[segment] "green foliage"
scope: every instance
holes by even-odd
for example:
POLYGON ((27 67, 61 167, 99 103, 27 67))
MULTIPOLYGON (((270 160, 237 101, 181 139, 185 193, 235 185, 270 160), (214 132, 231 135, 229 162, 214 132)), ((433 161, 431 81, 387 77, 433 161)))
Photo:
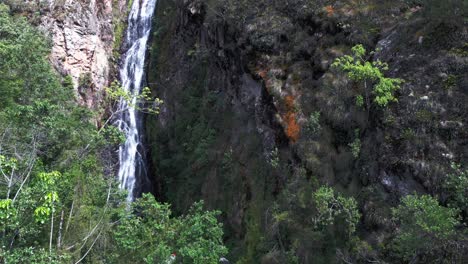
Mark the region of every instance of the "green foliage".
POLYGON ((124 143, 126 139, 125 133, 118 128, 114 126, 106 126, 101 130, 101 134, 104 139, 105 139, 107 143, 115 145, 119 145, 124 143))
POLYGON ((49 264, 55 264, 70 263, 70 257, 66 254, 59 254, 55 252, 51 253, 42 248, 28 247, 21 249, 15 250, 8 254, 4 254, 7 252, 0 250, 0 260, 5 261, 2 263, 10 263, 14 264, 19 263, 49 264))
MULTIPOLYGON (((104 178, 104 171, 113 171, 103 163, 107 148, 122 141, 124 136, 115 128, 106 124, 98 131, 92 122, 105 113, 95 113, 76 105, 71 78, 67 76, 61 80, 48 62, 49 44, 39 31, 30 26, 23 17, 11 17, 8 6, 0 4, 0 111, 0 170, 2 177, 0 184, 0 196, 7 198, 0 201, 0 221, 1 233, 0 262, 15 263, 113 263, 116 255, 124 258, 109 241, 118 240, 119 249, 132 255, 126 259, 137 259, 135 263, 152 262, 160 256, 158 263, 164 262, 172 251, 180 251, 185 263, 214 263, 214 257, 226 253, 226 249, 222 244, 222 230, 216 219, 218 212, 203 212, 199 203, 184 217, 171 217, 168 207, 147 198, 135 204, 132 211, 126 211, 125 195, 119 189, 113 177, 104 178), (165 234, 165 237, 147 237, 157 233, 165 234), (147 239, 148 245, 138 239, 147 239)), ((129 106, 150 113, 157 113, 160 100, 152 98, 148 88, 135 98, 124 91, 115 83, 108 91, 106 105, 109 109, 120 98, 129 102, 129 106)), ((81 81, 82 86, 90 86, 89 76, 84 75, 81 81)))
POLYGON ((84 88, 86 89, 90 88, 93 82, 92 80, 92 76, 90 72, 88 72, 81 75, 80 76, 78 82, 78 84, 80 88, 84 88))
POLYGON ((404 139, 410 141, 414 140, 416 137, 416 133, 413 128, 408 127, 410 128, 406 128, 402 131, 401 136, 404 139))
MULTIPOLYGON (((384 76, 383 72, 388 70, 388 64, 384 63, 379 60, 372 62, 366 60, 366 51, 363 45, 357 45, 352 48, 353 56, 345 55, 336 59, 332 65, 332 67, 336 68, 346 73, 351 80, 359 83, 363 83, 367 98, 367 87, 368 83, 374 86, 372 92, 375 96, 373 101, 379 106, 384 107, 388 105, 388 103, 397 101, 394 95, 395 91, 399 89, 400 85, 403 81, 401 79, 393 78, 388 78, 384 76)), ((362 105, 363 101, 360 99, 356 99, 357 106, 362 105)))
MULTIPOLYGON (((468 57, 468 42, 464 42, 462 46, 460 47, 455 47, 450 50, 449 53, 451 53, 451 54, 463 57, 468 57)), ((455 76, 452 76, 453 79, 455 79, 455 76)), ((447 80, 449 80, 448 78, 447 80)))
POLYGON ((248 210, 246 218, 246 235, 243 242, 245 245, 245 251, 242 257, 238 262, 240 264, 245 264, 252 263, 256 262, 261 255, 260 253, 264 250, 262 247, 265 242, 265 238, 263 232, 261 224, 262 216, 262 203, 263 202, 259 201, 252 204, 252 205, 248 210))
POLYGON ((62 175, 57 171, 49 173, 42 172, 38 174, 38 189, 43 192, 43 197, 41 198, 42 204, 34 210, 34 214, 36 221, 44 224, 52 213, 55 212, 55 206, 58 201, 59 203, 59 198, 58 194, 56 190, 57 188, 57 184, 60 179, 62 175))
POLYGON ((171 213, 168 204, 158 204, 153 197, 149 195, 145 195, 130 206, 132 209, 137 210, 137 214, 133 214, 132 210, 124 212, 121 223, 117 226, 114 232, 118 248, 117 256, 116 262, 125 263, 133 262, 140 263, 144 262, 149 263, 163 263, 173 251, 169 242, 175 240, 176 234, 173 229, 173 224, 170 220, 171 213), (121 257, 128 255, 125 259, 121 257), (151 250, 146 249, 151 248, 151 250))
POLYGON ((352 152, 354 158, 358 158, 360 154, 361 150, 361 141, 359 137, 360 136, 359 129, 356 129, 355 132, 355 138, 353 142, 348 144, 351 149, 351 153, 352 152))
POLYGON ((0 100, 0 122, 5 125, 0 128, 0 133, 7 139, 3 143, 6 150, 11 146, 15 146, 17 150, 23 154, 30 151, 33 146, 36 153, 41 153, 41 158, 45 161, 55 160, 58 164, 69 156, 64 154, 65 149, 72 149, 92 133, 91 126, 88 122, 89 112, 75 105, 73 91, 68 88, 64 89, 60 83, 48 60, 49 44, 39 31, 30 26, 23 17, 14 18, 9 15, 8 6, 0 5, 0 64, 0 92, 3 96, 0 100))
POLYGON ((355 232, 357 223, 358 223, 360 218, 360 214, 357 208, 357 204, 354 198, 346 198, 340 195, 336 195, 332 188, 326 187, 320 187, 314 194, 314 199, 318 213, 316 217, 313 218, 314 222, 317 227, 323 226, 332 225, 336 222, 338 218, 344 219, 346 226, 349 236, 355 232))
POLYGON ((388 106, 386 105, 390 102, 398 101, 397 100, 394 96, 394 92, 398 89, 399 89, 399 85, 403 82, 399 79, 381 77, 378 83, 374 87, 374 94, 376 94, 376 96, 374 100, 379 106, 388 106))
POLYGON ((233 151, 232 147, 224 153, 223 156, 222 164, 224 169, 231 169, 233 165, 233 151))
POLYGON ((458 164, 452 163, 452 168, 453 172, 449 174, 446 180, 443 185, 445 191, 448 195, 448 205, 453 208, 457 208, 465 212, 465 214, 468 213, 468 170, 464 169, 458 164))
POLYGON ((0 220, 2 223, 4 225, 10 221, 10 220, 16 216, 16 211, 12 204, 12 200, 10 199, 2 199, 4 200, 0 200, 0 220))
POLYGON ((349 144, 349 145, 351 149, 352 154, 354 158, 358 158, 360 154, 361 148, 361 140, 358 138, 356 138, 353 142, 349 144))
POLYGON ((416 256, 430 254, 437 249, 446 246, 455 235, 455 228, 459 223, 457 219, 458 210, 441 206, 436 199, 428 195, 416 196, 418 195, 408 195, 402 199, 401 204, 392 210, 393 217, 399 224, 399 228, 395 239, 392 248, 397 254, 401 258, 406 261, 410 260, 416 256))
POLYGON ((153 131, 149 132, 153 135, 150 139, 156 142, 150 142, 154 147, 152 156, 155 160, 155 164, 159 164, 158 168, 165 176, 165 185, 168 189, 165 194, 168 200, 170 200, 176 213, 183 213, 195 201, 200 199, 201 186, 206 182, 204 180, 212 166, 221 165, 222 156, 218 158, 218 153, 213 150, 216 140, 221 136, 217 133, 222 129, 220 122, 228 121, 230 112, 222 114, 223 118, 219 119, 220 113, 219 96, 212 92, 206 86, 207 74, 207 67, 204 62, 196 61, 193 68, 194 72, 190 75, 192 79, 189 86, 177 90, 173 90, 167 96, 172 98, 177 97, 180 102, 177 107, 177 118, 171 122, 163 129, 157 126, 155 120, 149 120, 147 127, 153 131))
POLYGON ((133 1, 131 0, 127 1, 127 6, 126 10, 120 10, 120 4, 118 0, 113 0, 113 26, 114 38, 113 49, 113 56, 115 60, 118 60, 120 56, 120 49, 126 34, 128 13, 131 8, 133 1))
POLYGON ((220 257, 227 254, 227 248, 223 246, 223 242, 222 240, 223 234, 222 225, 215 219, 222 213, 218 211, 203 211, 203 202, 198 202, 193 205, 185 215, 179 218, 178 226, 178 237, 176 246, 182 257, 182 263, 189 263, 199 264, 210 263, 217 264, 220 257))
POLYGON ((456 87, 458 81, 458 77, 456 75, 450 74, 450 76, 449 74, 445 80, 444 79, 443 85, 444 85, 443 87, 448 90, 453 88, 456 87))
POLYGON ((160 106, 164 102, 158 98, 153 98, 151 94, 151 90, 147 87, 143 88, 140 94, 136 95, 122 88, 118 82, 114 81, 110 87, 106 88, 106 103, 110 104, 119 100, 123 100, 127 103, 129 107, 146 113, 153 114, 159 114, 160 106))
POLYGON ((364 106, 364 99, 362 95, 357 95, 355 99, 356 106, 357 106, 361 108, 364 106))
POLYGON ((267 161, 273 169, 274 168, 278 168, 280 164, 279 153, 278 148, 276 147, 269 153, 268 153, 267 157, 267 161))
MULTIPOLYGON (((291 180, 286 188, 277 199, 275 203, 269 207, 267 211, 269 216, 259 222, 267 224, 258 235, 262 239, 257 241, 256 248, 269 252, 267 257, 279 263, 293 263, 294 259, 298 259, 301 264, 306 258, 308 263, 336 263, 336 252, 351 252, 355 246, 353 242, 357 239, 355 231, 360 219, 357 203, 354 198, 348 198, 338 193, 330 187, 323 186, 318 188, 318 182, 313 177, 309 180, 304 176, 305 172, 298 172, 291 180)), ((260 217, 263 212, 259 212, 260 217)))
POLYGON ((320 115, 321 115, 319 111, 314 111, 316 112, 311 113, 308 119, 306 127, 309 132, 313 135, 317 135, 321 130, 322 129, 320 123, 320 115))
POLYGON ((210 263, 216 263, 221 256, 227 254, 227 250, 223 245, 222 239, 223 233, 221 225, 218 223, 216 218, 220 213, 216 211, 203 211, 203 203, 195 203, 191 208, 186 215, 179 217, 172 217, 168 204, 161 204, 156 201, 152 195, 146 194, 131 205, 132 211, 126 212, 121 222, 117 227, 115 231, 115 238, 119 247, 114 263, 128 263, 132 262, 141 263, 164 263, 173 252, 177 252, 177 257, 183 263, 193 263, 197 264, 210 263))
POLYGON ((72 90, 73 88, 73 80, 71 76, 69 75, 68 75, 64 77, 62 82, 62 86, 66 89, 72 90))

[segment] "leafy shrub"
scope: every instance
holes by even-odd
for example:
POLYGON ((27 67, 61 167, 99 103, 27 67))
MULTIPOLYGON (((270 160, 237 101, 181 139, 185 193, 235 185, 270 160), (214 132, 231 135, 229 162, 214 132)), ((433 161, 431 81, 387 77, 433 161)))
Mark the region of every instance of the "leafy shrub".
MULTIPOLYGON (((400 85, 403 81, 401 79, 384 77, 383 72, 388 70, 388 64, 384 63, 379 60, 372 62, 365 60, 366 52, 365 48, 361 45, 357 45, 352 48, 353 56, 346 55, 336 59, 332 65, 332 67, 336 68, 346 73, 351 80, 363 84, 366 100, 368 100, 368 86, 373 85, 372 93, 375 95, 374 102, 379 106, 384 107, 388 105, 388 103, 398 101, 394 95, 395 91, 399 89, 400 85)), ((356 104, 360 105, 362 100, 358 100, 356 104)), ((368 109, 371 106, 367 105, 368 109)))
POLYGON ((349 144, 350 149, 351 147, 351 151, 352 153, 354 158, 358 158, 360 154, 361 150, 361 141, 359 137, 359 129, 357 129, 353 132, 355 132, 355 137, 354 141, 349 144))
POLYGON ((218 223, 216 217, 221 213, 217 211, 203 211, 203 202, 196 203, 192 206, 186 215, 179 217, 173 217, 168 204, 159 204, 151 194, 146 194, 131 205, 132 210, 124 213, 121 223, 115 229, 115 238, 118 246, 115 256, 114 263, 165 263, 172 252, 176 254, 181 263, 208 264, 213 264, 218 263, 218 259, 227 253, 227 249, 223 245, 222 237, 223 235, 222 226, 218 223))
POLYGON ((316 135, 320 132, 322 128, 320 124, 320 112, 316 111, 316 112, 311 113, 307 121, 307 123, 306 127, 308 131, 311 135, 316 135))
POLYGON ((0 260, 2 260, 6 263, 24 263, 45 264, 53 264, 70 263, 70 256, 63 254, 59 254, 56 252, 49 252, 42 248, 32 247, 26 247, 28 248, 18 249, 9 254, 4 254, 5 252, 0 249, 0 260))
POLYGON ((397 229, 397 233, 392 245, 392 249, 399 257, 405 261, 417 258, 429 258, 435 255, 440 259, 443 252, 449 254, 451 242, 455 239, 456 232, 455 228, 459 223, 457 219, 458 210, 441 206, 436 199, 428 195, 416 196, 418 195, 408 195, 402 199, 401 204, 392 210, 393 217, 399 225, 399 229, 397 229))
POLYGON ((279 154, 278 149, 276 146, 270 153, 268 153, 267 157, 267 161, 273 169, 274 168, 278 168, 280 164, 279 154))
POLYGON ((443 184, 445 191, 448 195, 448 203, 450 207, 454 208, 458 208, 468 214, 468 170, 462 168, 461 165, 454 163, 451 164, 453 172, 449 174, 447 180, 443 184))
POLYGON ((357 204, 354 198, 346 198, 340 195, 336 195, 333 189, 328 187, 320 187, 314 194, 314 200, 316 205, 317 211, 317 215, 313 219, 316 226, 332 225, 336 222, 338 218, 343 219, 346 224, 346 228, 349 235, 353 234, 355 232, 357 223, 358 223, 360 218, 360 214, 357 208, 357 204))

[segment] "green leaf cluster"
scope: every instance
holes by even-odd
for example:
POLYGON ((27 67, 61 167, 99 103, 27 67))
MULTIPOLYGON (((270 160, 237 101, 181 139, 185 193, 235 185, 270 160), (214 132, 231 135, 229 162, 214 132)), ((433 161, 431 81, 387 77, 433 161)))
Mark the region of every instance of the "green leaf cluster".
POLYGON ((64 254, 58 254, 55 252, 51 253, 42 248, 32 247, 33 246, 15 250, 11 253, 7 254, 3 251, 0 250, 0 258, 6 263, 24 263, 45 264, 51 264, 70 263, 70 257, 64 254))
POLYGON ((6 223, 12 218, 16 215, 16 213, 15 209, 12 205, 12 200, 10 199, 4 199, 0 200, 0 221, 4 224, 6 223))
POLYGON ((106 100, 108 104, 121 100, 123 100, 129 107, 142 112, 150 114, 159 114, 161 104, 164 102, 161 99, 153 97, 151 91, 147 86, 143 88, 140 94, 134 94, 130 91, 126 91, 120 84, 119 82, 115 81, 110 86, 105 89, 106 93, 106 100))
POLYGON ((448 176, 446 180, 443 185, 444 189, 448 196, 448 205, 453 208, 459 208, 462 212, 463 210, 467 216, 468 214, 468 170, 462 168, 461 164, 452 163, 451 168, 452 166, 452 172, 448 176))
MULTIPOLYGON (((352 48, 352 55, 345 55, 336 59, 331 66, 346 73, 351 80, 360 83, 364 83, 365 89, 367 89, 368 83, 374 86, 372 92, 375 96, 374 101, 378 106, 385 107, 391 102, 398 101, 394 95, 395 91, 399 89, 403 80, 396 78, 389 78, 384 76, 383 72, 388 71, 388 64, 377 60, 372 62, 366 60, 366 51, 363 45, 359 44, 352 48)), ((363 104, 362 100, 358 100, 359 104, 363 104)))
POLYGON ((203 202, 195 203, 184 216, 176 217, 172 216, 169 204, 159 204, 151 194, 146 194, 131 205, 131 210, 124 213, 121 223, 115 228, 115 239, 119 248, 114 263, 128 263, 132 262, 141 263, 164 263, 172 253, 176 253, 178 261, 182 263, 207 264, 218 263, 218 259, 227 253, 226 247, 224 247, 222 239, 223 233, 222 227, 215 218, 221 213, 217 211, 203 211, 203 202))
POLYGON ((321 113, 318 111, 316 111, 311 113, 307 121, 306 128, 308 132, 312 135, 316 135, 319 134, 322 128, 320 124, 320 119, 321 113))
POLYGON ((340 195, 336 195, 332 188, 323 186, 318 189, 314 194, 314 199, 316 206, 317 210, 317 214, 314 218, 314 222, 316 226, 333 225, 338 218, 344 219, 347 226, 346 228, 349 235, 355 232, 357 223, 358 223, 360 218, 360 214, 357 208, 357 203, 354 198, 347 198, 340 195))
POLYGON ((437 250, 446 246, 455 238, 456 230, 456 226, 459 224, 458 217, 459 210, 441 206, 436 199, 428 195, 408 195, 402 199, 401 204, 392 210, 393 217, 399 225, 396 237, 391 247, 403 260, 408 261, 420 255, 430 255, 437 250))

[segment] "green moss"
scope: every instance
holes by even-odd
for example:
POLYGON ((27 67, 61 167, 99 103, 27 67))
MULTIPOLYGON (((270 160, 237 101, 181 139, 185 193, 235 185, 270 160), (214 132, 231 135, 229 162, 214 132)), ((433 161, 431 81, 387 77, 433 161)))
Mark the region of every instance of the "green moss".
POLYGON ((411 141, 415 139, 416 135, 415 131, 411 128, 405 128, 402 133, 401 136, 402 138, 406 140, 411 141))
POLYGON ((63 78, 62 83, 63 87, 70 90, 73 90, 73 80, 71 76, 69 75, 68 75, 63 78))
MULTIPOLYGON (((150 49, 149 68, 156 74, 149 74, 149 82, 152 84, 156 83, 158 76, 163 75, 163 70, 171 66, 167 65, 170 59, 171 54, 171 45, 174 36, 173 31, 175 26, 176 10, 175 3, 171 1, 160 1, 156 10, 155 20, 153 20, 152 35, 153 40, 150 49)), ((158 88, 153 85, 151 88, 155 90, 158 88)))
POLYGON ((115 36, 113 48, 113 53, 114 59, 115 59, 119 58, 120 54, 120 49, 125 32, 126 27, 126 23, 125 23, 119 19, 117 19, 114 23, 114 36, 115 36))
MULTIPOLYGON (((251 202, 245 218, 246 232, 245 237, 243 242, 244 246, 244 251, 242 255, 243 257, 236 263, 241 264, 259 263, 261 258, 269 251, 267 244, 266 229, 265 231, 263 226, 264 220, 264 216, 266 202, 260 197, 251 202)), ((284 218, 284 213, 288 213, 283 211, 283 216, 284 218)))
POLYGON ((389 111, 388 111, 386 112, 385 113, 384 119, 383 121, 384 123, 389 125, 393 125, 395 124, 397 120, 395 116, 389 111))
POLYGON ((120 50, 121 46, 123 43, 124 36, 126 32, 127 24, 127 19, 130 8, 131 10, 131 5, 133 1, 134 0, 129 0, 128 3, 127 9, 122 12, 119 8, 119 0, 113 0, 113 25, 114 35, 113 52, 113 56, 116 61, 120 56, 120 50))
POLYGON ((427 110, 423 109, 416 112, 416 118, 419 122, 426 123, 430 122, 433 118, 434 117, 433 113, 427 110))
POLYGON ((468 42, 465 42, 461 47, 457 48, 452 48, 449 52, 449 53, 463 57, 468 57, 468 42))
POLYGON ((92 80, 92 76, 90 72, 88 72, 80 75, 78 83, 80 88, 90 88, 93 82, 92 80))
POLYGON ((361 148, 361 141, 359 137, 360 137, 360 131, 361 130, 357 129, 353 132, 355 132, 355 137, 354 141, 347 145, 350 147, 352 154, 354 158, 358 158, 360 156, 361 148))
POLYGON ((451 74, 447 76, 447 77, 443 83, 443 85, 444 89, 448 90, 453 88, 457 85, 458 79, 459 78, 455 75, 451 74))

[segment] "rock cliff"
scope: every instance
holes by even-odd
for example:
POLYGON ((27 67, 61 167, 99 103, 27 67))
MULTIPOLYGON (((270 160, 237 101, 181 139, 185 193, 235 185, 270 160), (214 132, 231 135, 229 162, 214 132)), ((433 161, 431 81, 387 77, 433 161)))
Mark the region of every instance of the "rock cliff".
MULTIPOLYGON (((375 1, 308 1, 304 0, 218 1, 189 0, 172 2, 161 0, 156 18, 148 81, 156 94, 165 102, 158 118, 147 117, 147 133, 156 187, 159 197, 173 203, 175 211, 184 211, 194 200, 204 199, 209 207, 222 210, 233 260, 242 256, 240 263, 289 263, 286 252, 291 249, 298 254, 300 263, 334 263, 337 252, 333 249, 340 243, 337 237, 320 238, 313 230, 312 193, 314 186, 326 184, 349 196, 356 196, 362 216, 359 227, 360 236, 373 248, 378 248, 388 242, 393 228, 391 210, 403 196, 413 193, 428 193, 438 197, 443 204, 449 194, 441 186, 451 171, 451 163, 468 164, 467 106, 468 96, 467 26, 457 19, 456 8, 445 10, 429 5, 423 8, 416 3, 375 1), (387 107, 369 105, 367 110, 354 103, 362 88, 331 67, 335 58, 350 53, 351 46, 361 43, 372 53, 365 59, 386 61, 389 65, 387 76, 406 80, 396 94, 398 100, 387 107)), ((369 260, 381 258, 370 249, 363 258, 369 260)))
POLYGON ((35 24, 51 38, 52 50, 50 57, 51 62, 60 74, 71 77, 79 99, 80 103, 91 108, 96 108, 99 104, 100 91, 109 84, 114 67, 118 58, 114 58, 114 51, 119 49, 123 25, 126 20, 127 0, 63 0, 25 1, 7 0, 14 11, 26 13, 31 21, 35 24))

